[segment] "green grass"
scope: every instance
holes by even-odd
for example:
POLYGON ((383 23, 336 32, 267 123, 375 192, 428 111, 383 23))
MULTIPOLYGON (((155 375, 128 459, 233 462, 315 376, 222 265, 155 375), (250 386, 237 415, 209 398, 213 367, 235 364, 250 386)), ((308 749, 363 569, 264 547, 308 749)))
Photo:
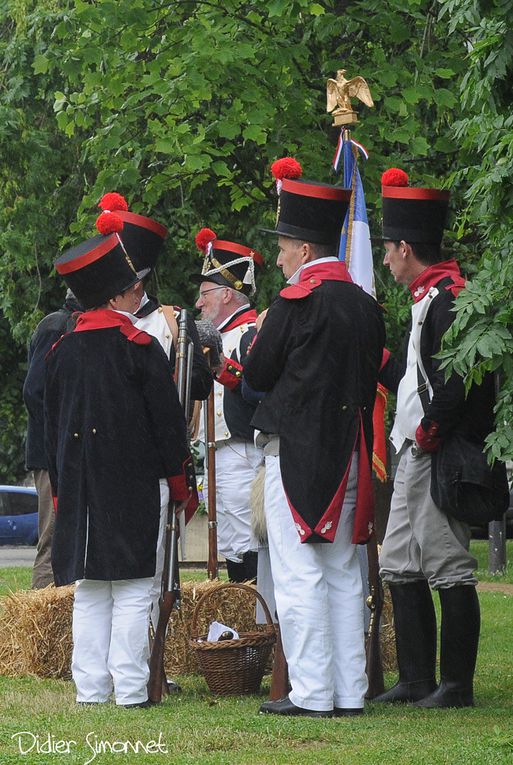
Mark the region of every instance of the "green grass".
MULTIPOLYGON (((99 753, 91 762, 101 765, 263 765, 513 765, 513 692, 512 653, 513 595, 501 592, 484 592, 480 595, 483 625, 476 678, 476 708, 463 710, 418 710, 412 707, 391 707, 368 703, 365 717, 354 719, 315 720, 258 716, 258 708, 268 691, 268 677, 259 696, 228 698, 212 698, 202 678, 181 677, 182 694, 168 699, 159 707, 143 710, 121 710, 111 704, 100 707, 81 708, 74 705, 73 683, 32 678, 0 678, 0 764, 5 765, 84 765, 93 754, 86 737, 92 742, 147 742, 160 739, 168 753, 99 753), (54 741, 77 742, 69 745, 69 753, 20 752, 13 734, 29 730, 43 745, 50 733, 54 741)), ((27 580, 18 569, 0 571, 3 587, 27 580)), ((184 572, 186 576, 198 577, 198 572, 184 572)), ((394 677, 388 676, 387 683, 393 683, 394 677)))
POLYGON ((471 552, 478 560, 478 565, 477 576, 480 581, 498 582, 509 583, 513 583, 513 540, 508 540, 506 544, 506 556, 507 564, 504 573, 498 574, 490 574, 488 571, 488 540, 473 540, 471 543, 471 552))

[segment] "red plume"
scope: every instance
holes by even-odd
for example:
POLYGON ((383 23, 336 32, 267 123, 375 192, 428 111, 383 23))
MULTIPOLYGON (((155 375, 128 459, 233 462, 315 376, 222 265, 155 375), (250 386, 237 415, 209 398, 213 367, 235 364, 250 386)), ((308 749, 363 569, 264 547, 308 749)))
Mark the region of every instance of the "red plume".
POLYGON ((98 205, 103 211, 109 211, 113 212, 117 210, 126 211, 128 210, 128 205, 125 198, 118 193, 114 192, 104 194, 98 205))
POLYGON ((208 244, 213 241, 217 238, 217 234, 212 230, 208 228, 203 228, 195 235, 195 243, 199 250, 206 254, 208 244))
POLYGON ((403 187, 408 186, 409 178, 406 172, 401 169, 397 168, 390 168, 383 173, 381 178, 381 182, 382 186, 390 186, 403 187))
POLYGON ((101 234, 105 235, 121 231, 123 229, 124 223, 122 219, 117 215, 109 211, 110 212, 102 212, 96 221, 96 228, 101 234))
POLYGON ((274 178, 278 181, 286 178, 291 179, 296 179, 301 177, 302 173, 302 168, 299 162, 292 157, 284 157, 274 162, 271 166, 271 171, 274 178))

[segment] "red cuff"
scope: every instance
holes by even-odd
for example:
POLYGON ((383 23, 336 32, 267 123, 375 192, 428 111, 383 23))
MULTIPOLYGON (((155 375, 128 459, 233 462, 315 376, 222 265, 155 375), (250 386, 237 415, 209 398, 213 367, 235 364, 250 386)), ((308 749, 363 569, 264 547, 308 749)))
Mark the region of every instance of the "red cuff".
POLYGON ((58 500, 57 496, 52 496, 52 500, 55 514, 57 511, 58 500))
POLYGON ((439 426, 436 422, 428 420, 429 426, 427 431, 421 421, 416 431, 415 439, 418 446, 425 452, 434 452, 439 446, 441 442, 441 438, 437 435, 439 426))
POLYGON ((232 390, 240 384, 242 377, 243 366, 233 359, 226 359, 222 370, 216 377, 217 382, 232 390))
POLYGON ((379 371, 381 371, 387 363, 390 357, 390 351, 386 348, 384 348, 383 351, 382 355, 382 359, 380 369, 379 371))
POLYGON ((188 487, 185 473, 178 476, 168 477, 167 479, 170 490, 171 499, 175 501, 182 501, 188 499, 191 489, 188 487))

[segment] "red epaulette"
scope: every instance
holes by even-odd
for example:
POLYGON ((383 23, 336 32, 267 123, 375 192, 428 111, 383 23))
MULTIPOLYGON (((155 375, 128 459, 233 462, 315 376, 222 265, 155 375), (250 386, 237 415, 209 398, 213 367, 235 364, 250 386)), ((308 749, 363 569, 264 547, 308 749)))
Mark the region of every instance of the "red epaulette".
POLYGON ((322 280, 312 277, 311 278, 303 282, 283 288, 280 292, 280 296, 286 299, 302 299, 309 296, 313 290, 322 284, 322 280))

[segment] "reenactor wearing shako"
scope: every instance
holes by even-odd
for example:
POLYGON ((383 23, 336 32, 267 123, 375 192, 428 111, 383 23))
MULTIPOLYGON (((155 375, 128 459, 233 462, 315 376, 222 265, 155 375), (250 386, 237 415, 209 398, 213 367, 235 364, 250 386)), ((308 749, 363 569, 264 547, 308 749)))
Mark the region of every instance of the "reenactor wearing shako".
POLYGON ((73 644, 72 673, 79 703, 106 703, 113 689, 117 705, 147 707, 149 601, 155 571, 160 512, 159 478, 165 477, 180 512, 187 504, 192 492, 185 422, 167 357, 157 341, 134 325, 134 314, 140 302, 135 288, 142 275, 138 276, 118 236, 124 222, 113 213, 103 213, 99 226, 105 235, 95 237, 64 253, 56 262, 56 267, 85 310, 73 331, 63 336, 48 355, 45 404, 46 445, 56 513, 52 560, 56 585, 77 583, 73 612, 73 644))
MULTIPOLYGON (((262 256, 251 248, 231 241, 219 239, 213 231, 205 228, 196 235, 196 244, 204 255, 202 274, 192 274, 191 280, 199 284, 199 297, 195 306, 201 310, 201 318, 210 320, 222 335, 224 361, 215 378, 216 503, 218 527, 218 551, 226 558, 228 574, 231 581, 239 582, 256 578, 257 568, 257 544, 251 533, 250 489, 258 467, 262 460, 261 451, 255 447, 253 439, 254 430, 250 424, 256 406, 245 401, 241 394, 242 371, 248 348, 255 336, 256 311, 251 307, 249 297, 255 293, 255 266, 262 266, 262 256)), ((199 439, 205 440, 204 429, 200 426, 199 439)))
POLYGON ((367 541, 373 529, 373 507, 371 485, 372 414, 385 335, 381 311, 375 300, 353 283, 344 263, 338 260, 338 245, 351 190, 314 182, 295 180, 282 178, 277 229, 279 251, 277 264, 289 282, 270 307, 244 365, 244 377, 254 390, 267 392, 251 422, 261 433, 265 457, 265 507, 272 575, 285 657, 288 663, 291 690, 287 698, 262 704, 261 713, 321 717, 361 715, 366 687, 362 583, 356 545, 367 541))
MULTIPOLYGON (((170 360, 172 372, 175 370, 178 329, 177 317, 180 309, 174 306, 162 305, 156 297, 147 295, 142 283, 149 279, 157 264, 168 230, 160 223, 146 216, 130 212, 125 197, 115 192, 104 194, 99 204, 101 210, 113 212, 124 222, 119 235, 137 273, 145 275, 135 287, 140 303, 135 313, 135 326, 156 338, 170 360)), ((191 385, 191 399, 202 400, 208 398, 212 385, 212 376, 202 350, 193 318, 188 316, 188 333, 194 345, 191 385)), ((155 630, 158 622, 161 578, 164 561, 164 540, 169 500, 169 488, 166 479, 162 478, 160 482, 161 504, 161 517, 157 550, 157 564, 151 599, 151 620, 155 630)), ((187 523, 196 508, 198 502, 191 502, 184 515, 187 523)))
POLYGON ((482 442, 493 427, 493 380, 487 377, 481 386, 473 386, 466 397, 463 380, 454 373, 447 381, 436 355, 440 350, 443 336, 454 320, 453 302, 465 283, 456 261, 442 254, 441 245, 449 201, 448 190, 409 187, 407 173, 393 167, 382 175, 384 262, 397 282, 406 286, 412 295, 411 324, 406 336, 403 357, 396 361, 386 350, 379 380, 397 395, 396 417, 390 438, 400 458, 395 479, 390 515, 380 557, 381 576, 389 585, 393 603, 399 682, 375 700, 385 702, 415 702, 422 707, 463 707, 473 705, 473 682, 480 628, 480 614, 474 572, 478 563, 469 551, 470 529, 468 525, 442 512, 431 498, 431 457, 445 437, 456 430, 482 442), (439 591, 442 615, 440 665, 441 681, 437 687, 435 676, 437 630, 435 613, 430 588, 439 591))

